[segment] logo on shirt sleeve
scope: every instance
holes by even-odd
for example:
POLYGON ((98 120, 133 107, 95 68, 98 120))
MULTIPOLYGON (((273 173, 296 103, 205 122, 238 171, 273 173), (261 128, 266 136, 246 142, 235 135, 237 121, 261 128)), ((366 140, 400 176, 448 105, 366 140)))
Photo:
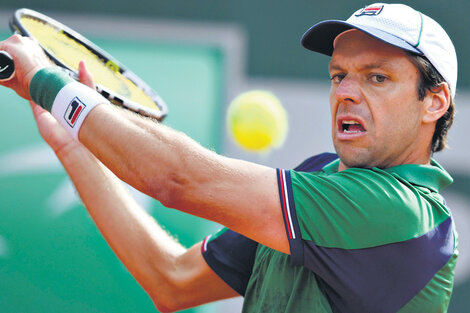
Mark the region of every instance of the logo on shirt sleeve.
POLYGON ((68 106, 65 112, 64 117, 68 124, 73 128, 76 123, 78 119, 78 118, 83 111, 86 106, 85 104, 76 97, 74 97, 68 106))

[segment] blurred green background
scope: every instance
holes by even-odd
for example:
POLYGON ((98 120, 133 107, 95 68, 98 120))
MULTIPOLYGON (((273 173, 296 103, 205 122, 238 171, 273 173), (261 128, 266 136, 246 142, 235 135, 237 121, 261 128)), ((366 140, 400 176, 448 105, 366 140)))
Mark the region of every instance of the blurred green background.
MULTIPOLYGON (((355 0, 320 1, 302 0, 282 1, 262 0, 254 1, 174 0, 114 1, 2 0, 0 4, 0 40, 9 37, 8 18, 15 9, 25 7, 47 14, 73 16, 73 23, 84 26, 84 30, 76 28, 126 65, 158 91, 168 104, 170 113, 164 123, 184 132, 203 145, 220 153, 227 152, 224 120, 225 106, 233 95, 230 86, 237 79, 283 80, 294 86, 313 81, 326 84, 328 57, 307 52, 299 43, 300 37, 307 28, 319 21, 333 18, 345 19, 355 10, 369 3, 355 0), (124 33, 110 29, 91 31, 87 20, 96 21, 102 19, 120 25, 119 29, 143 28, 124 33), (232 52, 218 29, 227 29, 239 42, 232 52), (146 21, 170 26, 171 31, 164 27, 153 29, 144 28, 146 21), (191 38, 195 27, 206 31, 210 35, 191 38), (243 59, 232 64, 234 53, 243 59), (243 75, 233 75, 233 70, 239 70, 243 75), (209 38, 214 31, 219 39, 209 38), (150 32, 157 34, 145 39, 150 32), (176 33, 180 39, 170 37, 176 33), (242 33, 241 39, 235 34, 242 33)), ((0 312, 12 313, 21 312, 156 312, 153 304, 108 247, 81 204, 67 176, 53 154, 40 139, 27 103, 5 88, 0 89, 0 188, 0 312)), ((464 70, 469 66, 470 47, 468 43, 470 32, 460 21, 466 21, 470 3, 466 1, 433 1, 417 0, 404 2, 437 19, 453 39, 459 58, 459 91, 470 88, 470 73, 464 70)), ((216 224, 164 208, 156 201, 133 191, 140 204, 187 247, 219 228, 216 224)), ((456 286, 449 313, 468 312, 470 281, 467 276, 456 286)), ((463 205, 470 213, 470 171, 454 171, 456 181, 451 192, 463 199, 463 205)), ((283 164, 272 165, 294 164, 307 156, 285 151, 282 157, 283 164)), ((233 312, 227 307, 207 305, 187 312, 233 312)), ((255 161, 269 163, 267 158, 255 158, 255 161)), ((291 133, 298 125, 291 121, 291 133)), ((60 21, 72 27, 67 19, 60 21)))

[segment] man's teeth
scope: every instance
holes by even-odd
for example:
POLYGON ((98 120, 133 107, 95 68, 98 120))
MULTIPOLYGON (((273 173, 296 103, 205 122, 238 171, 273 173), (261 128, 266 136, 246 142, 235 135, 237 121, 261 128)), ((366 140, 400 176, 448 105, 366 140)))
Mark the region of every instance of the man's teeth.
POLYGON ((345 120, 343 121, 342 122, 342 131, 345 133, 360 133, 364 131, 363 126, 362 128, 361 124, 356 121, 352 120, 345 120), (350 130, 351 126, 355 126, 357 125, 359 127, 351 127, 354 128, 350 130))

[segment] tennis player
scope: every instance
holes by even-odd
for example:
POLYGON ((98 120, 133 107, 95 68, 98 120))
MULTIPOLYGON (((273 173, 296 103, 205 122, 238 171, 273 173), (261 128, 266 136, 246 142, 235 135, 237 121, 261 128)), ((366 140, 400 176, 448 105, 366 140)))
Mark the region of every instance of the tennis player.
MULTIPOLYGON (((439 24, 427 16, 407 6, 398 4, 373 4, 357 11, 346 21, 326 21, 315 25, 304 34, 301 44, 308 49, 330 55, 332 138, 337 154, 322 154, 310 158, 293 170, 275 169, 218 155, 202 147, 180 132, 110 105, 94 91, 60 74, 30 39, 14 36, 0 43, 0 50, 6 50, 13 56, 17 68, 14 80, 3 83, 30 101, 40 134, 55 152, 73 181, 90 214, 113 250, 152 298, 158 310, 169 312, 239 295, 245 296, 243 312, 446 312, 451 297, 457 253, 457 239, 452 217, 439 190, 452 183, 452 177, 430 156, 445 147, 447 130, 452 125, 457 75, 457 60, 452 42, 439 24), (170 237, 136 204, 116 176, 169 207, 220 223, 227 227, 186 250, 170 237), (62 121, 73 116, 73 126, 62 121), (83 109, 77 113, 73 109, 81 105, 83 109)), ((92 87, 92 80, 83 61, 80 65, 81 82, 92 87)))

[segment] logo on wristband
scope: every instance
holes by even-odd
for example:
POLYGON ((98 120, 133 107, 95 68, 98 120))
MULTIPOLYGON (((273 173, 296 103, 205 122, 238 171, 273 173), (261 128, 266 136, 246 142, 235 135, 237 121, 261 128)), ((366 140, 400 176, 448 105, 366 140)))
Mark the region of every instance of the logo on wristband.
POLYGON ((76 97, 74 97, 68 106, 65 112, 64 117, 68 124, 73 128, 77 121, 79 117, 86 105, 76 97))

